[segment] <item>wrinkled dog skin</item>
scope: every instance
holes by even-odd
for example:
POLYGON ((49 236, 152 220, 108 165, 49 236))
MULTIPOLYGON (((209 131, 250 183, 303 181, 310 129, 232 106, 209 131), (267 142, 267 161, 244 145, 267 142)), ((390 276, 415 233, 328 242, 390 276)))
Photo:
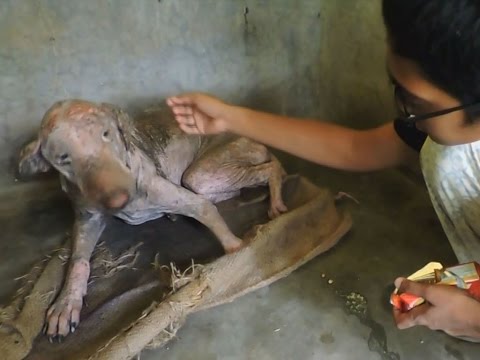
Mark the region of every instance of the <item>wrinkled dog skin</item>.
POLYGON ((114 216, 134 225, 171 214, 178 214, 194 218, 209 228, 218 239, 227 253, 237 251, 242 245, 242 241, 233 235, 213 204, 237 196, 241 188, 268 184, 270 188, 270 216, 274 217, 287 210, 281 198, 281 181, 285 174, 280 164, 264 146, 246 139, 228 135, 205 137, 186 135, 178 127, 169 109, 165 108, 146 111, 135 120, 118 108, 109 104, 98 104, 81 100, 68 100, 55 103, 45 114, 36 140, 25 146, 20 154, 18 170, 20 176, 25 177, 54 169, 59 172, 62 188, 72 200, 75 210, 72 250, 66 281, 60 294, 47 313, 45 330, 50 339, 61 339, 77 328, 90 272, 90 256, 105 226, 105 217, 114 216))

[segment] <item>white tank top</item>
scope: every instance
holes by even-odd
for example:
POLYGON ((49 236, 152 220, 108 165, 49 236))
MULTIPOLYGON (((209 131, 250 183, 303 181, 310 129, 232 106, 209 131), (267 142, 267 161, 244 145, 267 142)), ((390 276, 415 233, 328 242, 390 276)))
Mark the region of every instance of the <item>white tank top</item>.
POLYGON ((453 146, 439 145, 428 137, 420 152, 420 159, 423 175, 435 210, 454 251, 460 263, 471 261, 480 261, 480 141, 468 144, 453 146))

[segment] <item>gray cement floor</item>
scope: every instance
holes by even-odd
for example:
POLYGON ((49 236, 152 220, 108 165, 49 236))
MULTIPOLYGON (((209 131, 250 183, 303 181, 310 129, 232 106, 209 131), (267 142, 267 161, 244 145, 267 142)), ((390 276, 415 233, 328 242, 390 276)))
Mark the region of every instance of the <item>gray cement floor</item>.
MULTIPOLYGON (((422 328, 398 331, 394 325, 388 300, 394 278, 399 275, 407 275, 433 259, 450 265, 456 261, 430 205, 428 197, 422 186, 397 171, 361 175, 340 173, 295 160, 288 162, 288 172, 305 174, 316 183, 336 191, 345 191, 356 197, 361 204, 346 203, 354 218, 354 229, 333 250, 320 256, 284 279, 266 288, 243 297, 230 304, 192 315, 176 338, 163 349, 143 352, 141 360, 165 359, 233 360, 250 359, 359 359, 406 359, 465 360, 478 358, 478 346, 453 339, 441 333, 422 328)), ((63 198, 55 195, 47 197, 41 202, 28 200, 38 195, 35 189, 23 184, 15 186, 18 191, 0 191, 0 280, 2 284, 0 299, 5 299, 15 287, 13 278, 23 273, 41 254, 58 245, 71 222, 71 214, 67 211, 45 212, 45 203, 63 210, 67 205, 63 198), (35 226, 29 226, 28 219, 34 219, 35 226)))

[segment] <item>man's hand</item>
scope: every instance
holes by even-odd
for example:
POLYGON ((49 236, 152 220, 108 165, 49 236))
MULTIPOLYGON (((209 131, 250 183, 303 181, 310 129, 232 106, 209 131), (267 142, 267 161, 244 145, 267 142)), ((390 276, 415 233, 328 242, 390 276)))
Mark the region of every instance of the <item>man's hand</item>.
POLYGON ((191 93, 168 98, 166 103, 170 106, 181 129, 187 133, 192 134, 217 134, 228 130, 225 117, 229 110, 229 105, 214 97, 200 93, 191 93))
POLYGON ((407 312, 402 312, 396 309, 392 310, 397 325, 399 329, 405 329, 419 325, 425 326, 433 330, 441 330, 452 336, 461 338, 472 341, 480 341, 480 302, 471 297, 467 292, 454 286, 444 285, 429 285, 413 282, 403 278, 399 278, 394 282, 400 293, 408 293, 419 296, 425 299, 427 302, 407 312))

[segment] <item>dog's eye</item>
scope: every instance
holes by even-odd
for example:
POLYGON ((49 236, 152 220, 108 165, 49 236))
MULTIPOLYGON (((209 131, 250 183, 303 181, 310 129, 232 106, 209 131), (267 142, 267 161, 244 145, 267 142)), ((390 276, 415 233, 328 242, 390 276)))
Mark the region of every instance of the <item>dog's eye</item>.
POLYGON ((61 165, 66 165, 71 163, 71 162, 70 158, 68 154, 64 153, 58 157, 58 163, 61 165))
POLYGON ((104 131, 102 135, 102 139, 105 141, 109 141, 110 140, 109 135, 110 137, 110 134, 108 130, 107 130, 105 131, 104 131))

